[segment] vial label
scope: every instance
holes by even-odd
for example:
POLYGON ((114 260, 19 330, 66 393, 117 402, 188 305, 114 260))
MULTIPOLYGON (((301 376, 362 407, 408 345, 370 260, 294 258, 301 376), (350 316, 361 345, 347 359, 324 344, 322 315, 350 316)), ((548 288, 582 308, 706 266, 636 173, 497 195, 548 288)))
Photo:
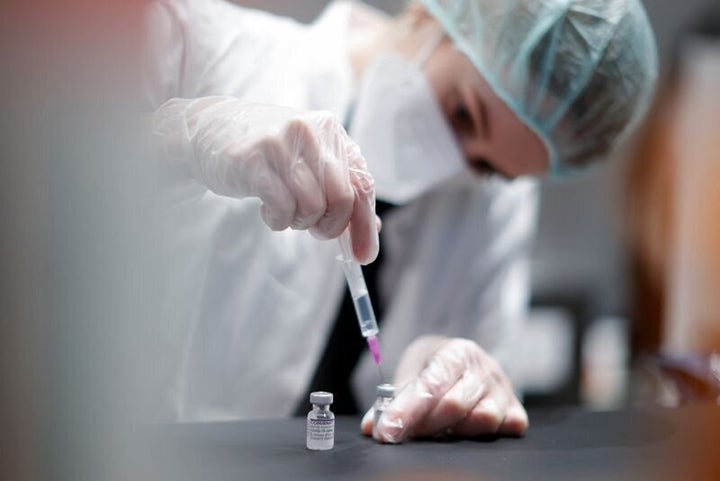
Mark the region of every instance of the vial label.
POLYGON ((307 449, 322 450, 332 449, 334 445, 334 433, 335 419, 308 419, 307 432, 307 449))

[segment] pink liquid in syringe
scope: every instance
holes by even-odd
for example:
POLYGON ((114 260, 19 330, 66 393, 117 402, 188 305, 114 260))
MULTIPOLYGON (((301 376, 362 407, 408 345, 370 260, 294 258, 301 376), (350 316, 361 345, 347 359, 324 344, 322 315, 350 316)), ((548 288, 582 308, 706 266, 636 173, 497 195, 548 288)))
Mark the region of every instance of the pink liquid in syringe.
POLYGON ((382 372, 381 365, 381 357, 379 344, 378 340, 376 336, 371 336, 366 339, 373 358, 378 368, 380 375, 381 380, 384 382, 384 376, 382 372))

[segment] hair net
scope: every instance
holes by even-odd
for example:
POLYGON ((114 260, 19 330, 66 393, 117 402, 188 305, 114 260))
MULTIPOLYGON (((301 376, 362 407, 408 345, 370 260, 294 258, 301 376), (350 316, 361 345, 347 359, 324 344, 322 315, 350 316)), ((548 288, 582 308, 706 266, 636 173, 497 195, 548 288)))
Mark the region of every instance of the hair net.
POLYGON ((603 156, 638 123, 647 108, 657 76, 657 55, 654 38, 647 16, 639 0, 419 0, 439 22, 458 48, 470 59, 494 90, 522 120, 542 138, 549 150, 551 174, 559 174, 587 164, 603 156))

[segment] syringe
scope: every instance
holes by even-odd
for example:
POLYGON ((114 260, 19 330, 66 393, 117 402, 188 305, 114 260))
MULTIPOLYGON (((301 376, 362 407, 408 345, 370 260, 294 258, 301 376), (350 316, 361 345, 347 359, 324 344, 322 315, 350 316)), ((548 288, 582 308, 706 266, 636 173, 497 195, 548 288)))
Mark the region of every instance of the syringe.
MULTIPOLYGON (((340 244, 341 254, 339 258, 344 272, 353 302, 359 325, 362 336, 366 338, 371 353, 376 364, 380 369, 381 359, 379 344, 377 337, 379 333, 377 322, 361 267, 358 263, 353 260, 352 250, 350 242, 349 232, 347 229, 338 239, 340 244)), ((382 378, 382 371, 380 372, 382 378)))

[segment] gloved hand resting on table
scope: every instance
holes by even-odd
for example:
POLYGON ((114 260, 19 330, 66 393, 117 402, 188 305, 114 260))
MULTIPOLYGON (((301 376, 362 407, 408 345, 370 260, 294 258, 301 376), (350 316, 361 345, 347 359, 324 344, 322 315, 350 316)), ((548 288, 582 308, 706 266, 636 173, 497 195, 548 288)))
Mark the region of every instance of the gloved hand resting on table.
MULTIPOLYGON (((387 443, 399 443, 410 437, 429 437, 447 435, 469 437, 485 435, 521 436, 528 427, 528 418, 525 410, 515 395, 508 379, 498 363, 473 341, 458 338, 422 337, 412 343, 405 352, 395 373, 394 381, 397 391, 396 397, 381 417, 377 432, 379 441, 387 443)), ((361 428, 365 435, 372 435, 374 416, 372 407, 363 418, 361 428)))
POLYGON ((227 97, 208 97, 196 99, 173 99, 161 106, 154 115, 153 131, 166 157, 187 167, 192 176, 216 194, 239 198, 256 197, 262 200, 261 216, 272 230, 307 229, 318 238, 326 239, 338 237, 349 224, 354 256, 357 261, 366 264, 376 259, 379 244, 378 235, 379 221, 375 214, 374 183, 358 146, 350 139, 342 126, 331 113, 318 111, 304 112, 283 107, 249 104, 227 97))

